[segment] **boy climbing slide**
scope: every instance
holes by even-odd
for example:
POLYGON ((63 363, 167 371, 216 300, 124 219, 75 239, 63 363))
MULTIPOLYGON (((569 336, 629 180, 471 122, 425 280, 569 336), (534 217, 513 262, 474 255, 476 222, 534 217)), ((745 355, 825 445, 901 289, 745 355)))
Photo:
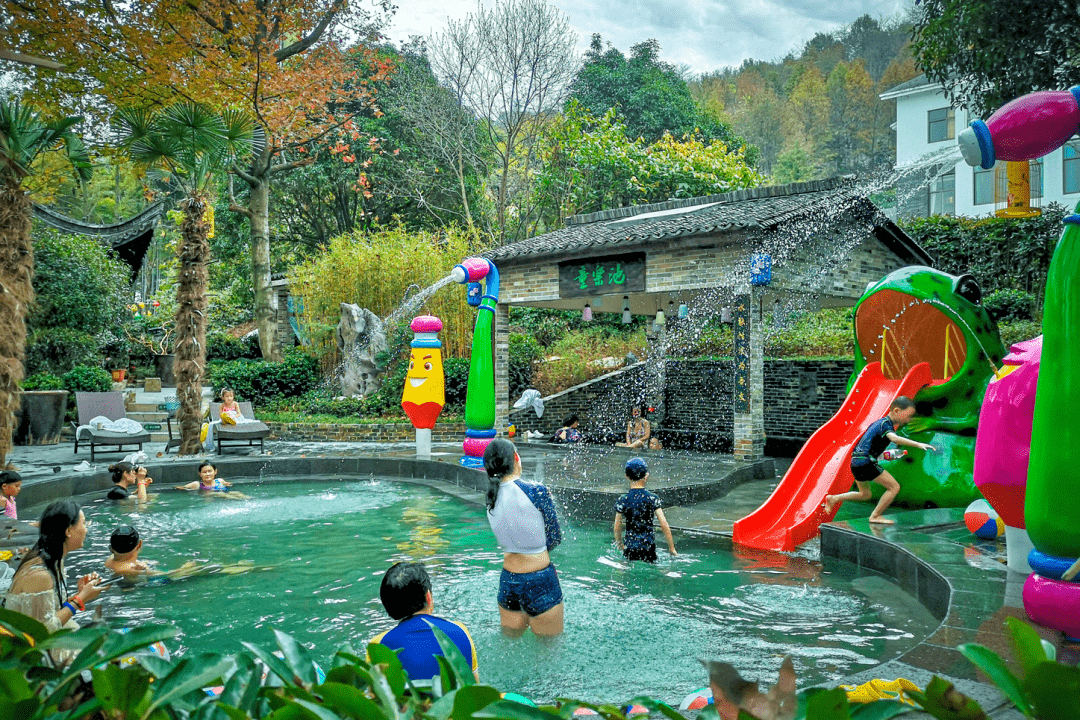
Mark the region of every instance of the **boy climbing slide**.
POLYGON ((915 413, 915 406, 911 399, 900 395, 891 402, 887 416, 871 424, 855 446, 850 465, 858 490, 836 495, 827 495, 822 508, 826 516, 830 515, 839 503, 849 500, 868 501, 872 496, 869 482, 876 482, 884 487, 885 491, 868 519, 871 523, 894 524, 893 520, 884 518, 883 513, 892 503, 901 488, 894 477, 877 464, 878 459, 890 443, 935 452, 934 446, 899 436, 894 432, 909 422, 915 413))

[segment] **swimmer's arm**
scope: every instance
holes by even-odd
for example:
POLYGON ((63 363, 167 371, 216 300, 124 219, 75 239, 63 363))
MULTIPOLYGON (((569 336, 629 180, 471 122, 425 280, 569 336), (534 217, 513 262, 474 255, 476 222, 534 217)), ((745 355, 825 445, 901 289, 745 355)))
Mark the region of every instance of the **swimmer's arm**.
POLYGON ((663 533, 667 541, 670 554, 674 556, 678 554, 676 550, 671 529, 661 508, 656 508, 655 515, 660 525, 663 533))
POLYGON ((643 420, 643 431, 644 433, 642 439, 643 443, 647 443, 651 436, 651 426, 649 420, 643 420))
POLYGON ((176 489, 185 490, 198 490, 200 486, 200 481, 194 481, 193 482, 185 484, 175 486, 176 489))
POLYGON ((622 527, 623 519, 622 514, 617 512, 615 516, 613 532, 615 542, 620 551, 624 549, 622 538, 622 527))
POLYGON ((891 442, 900 445, 923 450, 937 451, 933 446, 903 437, 893 432, 889 432, 886 436, 891 442))

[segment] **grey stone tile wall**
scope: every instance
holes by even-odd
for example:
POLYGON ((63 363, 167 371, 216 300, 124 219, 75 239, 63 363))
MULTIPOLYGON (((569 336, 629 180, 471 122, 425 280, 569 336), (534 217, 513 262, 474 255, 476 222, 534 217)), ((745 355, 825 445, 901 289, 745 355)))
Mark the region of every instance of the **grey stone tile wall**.
MULTIPOLYGON (((674 361, 667 362, 664 418, 654 421, 654 430, 668 447, 731 452, 734 417, 732 409, 734 376, 730 360, 674 361)), ((846 386, 853 369, 853 360, 822 361, 766 359, 764 363, 764 392, 765 432, 767 440, 801 444, 840 408, 846 395, 846 386)), ((540 420, 531 409, 512 412, 510 417, 520 431, 539 430, 549 435, 559 428, 564 417, 574 411, 581 416, 581 429, 591 441, 612 441, 623 432, 630 405, 645 393, 644 365, 638 365, 597 379, 545 399, 545 414, 540 420)))

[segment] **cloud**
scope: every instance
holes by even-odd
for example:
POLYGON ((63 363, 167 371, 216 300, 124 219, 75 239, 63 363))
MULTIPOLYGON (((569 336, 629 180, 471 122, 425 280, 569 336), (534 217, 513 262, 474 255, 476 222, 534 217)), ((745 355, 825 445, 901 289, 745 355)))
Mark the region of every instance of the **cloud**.
MULTIPOLYGON (((579 36, 579 47, 586 50, 593 33, 600 33, 603 39, 626 53, 632 45, 654 37, 661 45, 661 58, 669 63, 688 65, 694 73, 708 72, 727 66, 739 66, 745 59, 772 60, 798 50, 818 32, 831 32, 865 14, 875 17, 888 16, 901 11, 908 4, 902 0, 549 0, 566 13, 579 36)), ((448 19, 463 19, 477 8, 475 0, 398 0, 399 8, 388 33, 391 39, 401 41, 412 35, 429 35, 444 28, 448 19)))

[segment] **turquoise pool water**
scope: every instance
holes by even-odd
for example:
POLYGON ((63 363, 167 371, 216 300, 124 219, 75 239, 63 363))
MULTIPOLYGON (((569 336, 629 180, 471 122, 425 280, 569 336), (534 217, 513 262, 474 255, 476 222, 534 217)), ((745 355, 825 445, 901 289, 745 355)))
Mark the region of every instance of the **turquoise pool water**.
POLYGON ((500 634, 495 598, 502 559, 481 509, 423 486, 386 479, 298 482, 266 482, 236 486, 252 499, 237 501, 164 490, 145 505, 92 502, 83 507, 92 523, 84 550, 70 557, 69 573, 101 568, 112 527, 123 522, 137 526, 145 541, 140 558, 168 571, 191 559, 206 563, 252 562, 260 569, 241 575, 216 574, 128 590, 113 588, 104 595, 104 615, 114 627, 154 622, 175 624, 182 632, 169 646, 173 653, 238 651, 241 639, 273 647, 272 627, 292 634, 323 663, 345 642, 361 648, 372 636, 392 626, 377 597, 381 575, 394 561, 423 560, 433 577, 436 613, 467 623, 478 648, 482 681, 541 700, 562 696, 618 703, 642 693, 673 703, 706 682, 698 656, 732 661, 749 678, 774 679, 783 654, 794 655, 801 686, 833 679, 869 667, 914 645, 930 630, 923 615, 902 611, 911 604, 899 589, 880 580, 859 592, 853 566, 825 573, 817 562, 777 555, 743 556, 694 538, 677 537, 678 558, 662 552, 660 564, 622 567, 607 524, 564 522, 565 542, 553 553, 566 599, 566 634, 544 642, 530 634, 514 640, 500 634))

